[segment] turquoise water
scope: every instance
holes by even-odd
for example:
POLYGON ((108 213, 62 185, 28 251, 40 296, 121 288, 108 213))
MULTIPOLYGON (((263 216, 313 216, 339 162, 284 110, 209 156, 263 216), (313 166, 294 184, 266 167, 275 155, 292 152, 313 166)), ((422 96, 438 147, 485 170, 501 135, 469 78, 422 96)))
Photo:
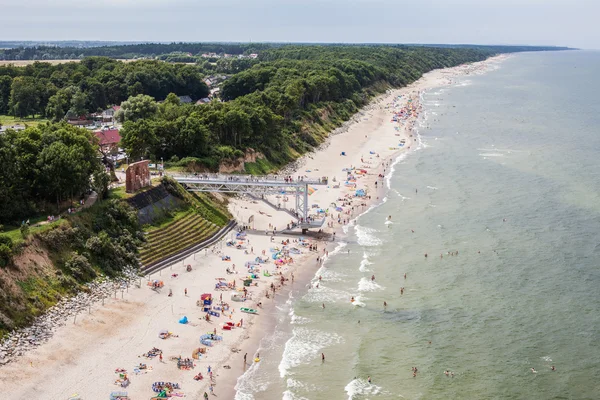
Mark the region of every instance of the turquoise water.
POLYGON ((600 399, 600 108, 598 98, 600 91, 600 52, 521 53, 503 62, 498 69, 484 75, 461 78, 456 85, 428 91, 422 96, 426 110, 419 133, 422 141, 420 148, 397 162, 389 182, 387 201, 358 219, 319 273, 324 277, 318 289, 296 288, 287 303, 279 307, 277 332, 263 341, 260 366, 253 368, 239 381, 239 399, 600 399), (392 215, 393 225, 384 225, 387 215, 392 215), (414 365, 420 370, 415 378, 411 371, 414 365), (321 351, 326 354, 325 364, 320 361, 321 351), (453 371, 454 377, 445 376, 444 370, 453 371), (356 296, 355 306, 348 300, 356 296))

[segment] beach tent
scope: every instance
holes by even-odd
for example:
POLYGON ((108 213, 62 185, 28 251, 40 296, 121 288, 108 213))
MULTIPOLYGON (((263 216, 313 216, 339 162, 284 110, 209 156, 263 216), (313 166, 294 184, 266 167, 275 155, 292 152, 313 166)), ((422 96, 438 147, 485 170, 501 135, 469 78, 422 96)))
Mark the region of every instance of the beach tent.
POLYGON ((311 195, 316 191, 316 189, 310 186, 308 186, 308 194, 311 195))
POLYGON ((179 320, 179 323, 183 324, 187 324, 188 323, 188 319, 187 316, 185 316, 179 320))

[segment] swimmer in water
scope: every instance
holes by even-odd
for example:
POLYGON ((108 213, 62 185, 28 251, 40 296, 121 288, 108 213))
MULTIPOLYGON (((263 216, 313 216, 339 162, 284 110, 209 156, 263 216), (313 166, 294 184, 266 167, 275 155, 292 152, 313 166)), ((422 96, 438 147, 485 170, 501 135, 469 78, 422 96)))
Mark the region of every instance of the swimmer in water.
POLYGON ((355 301, 354 297, 351 297, 351 302, 354 302, 355 301))
POLYGON ((371 281, 374 281, 375 280, 375 276, 373 275, 372 274, 371 281))
POLYGON ((387 307, 387 303, 385 300, 383 305, 385 306, 383 307, 387 307))
POLYGON ((407 273, 404 273, 404 279, 408 278, 407 277, 407 273))
POLYGON ((531 368, 532 373, 536 373, 538 372, 534 369, 536 368, 531 368))
POLYGON ((401 295, 403 295, 404 289, 404 287, 401 287, 400 291, 401 295))
POLYGON ((368 376, 367 380, 370 385, 372 381, 370 376, 368 376))
POLYGON ((428 257, 427 253, 425 253, 424 256, 426 259, 428 257))
POLYGON ((555 366, 551 366, 551 370, 553 371, 557 371, 556 370, 555 366))

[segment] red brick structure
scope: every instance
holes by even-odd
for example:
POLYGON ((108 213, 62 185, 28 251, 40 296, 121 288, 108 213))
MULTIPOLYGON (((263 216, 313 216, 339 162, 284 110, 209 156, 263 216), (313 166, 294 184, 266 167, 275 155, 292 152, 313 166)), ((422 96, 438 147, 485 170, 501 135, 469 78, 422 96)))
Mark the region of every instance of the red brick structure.
POLYGON ((151 185, 151 181, 149 167, 149 160, 146 160, 134 163, 129 165, 126 171, 126 193, 133 193, 140 189, 151 185))

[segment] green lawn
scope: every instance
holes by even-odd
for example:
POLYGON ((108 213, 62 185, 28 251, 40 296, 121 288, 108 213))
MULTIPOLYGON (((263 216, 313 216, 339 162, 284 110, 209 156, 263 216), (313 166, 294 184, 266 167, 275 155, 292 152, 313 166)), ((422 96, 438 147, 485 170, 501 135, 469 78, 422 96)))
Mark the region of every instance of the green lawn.
MULTIPOLYGON (((30 225, 29 234, 43 232, 67 222, 65 218, 54 221, 50 223, 46 223, 42 225, 36 225, 42 221, 46 221, 47 217, 38 217, 34 219, 30 219, 30 225)), ((4 226, 4 231, 0 232, 0 234, 5 235, 11 238, 14 242, 18 242, 23 240, 20 230, 20 227, 10 226, 4 226)))
POLYGON ((7 115, 0 115, 0 125, 5 126, 10 126, 19 124, 20 125, 35 126, 41 123, 44 123, 48 121, 48 119, 39 117, 40 118, 33 118, 29 117, 25 118, 20 118, 7 115))

